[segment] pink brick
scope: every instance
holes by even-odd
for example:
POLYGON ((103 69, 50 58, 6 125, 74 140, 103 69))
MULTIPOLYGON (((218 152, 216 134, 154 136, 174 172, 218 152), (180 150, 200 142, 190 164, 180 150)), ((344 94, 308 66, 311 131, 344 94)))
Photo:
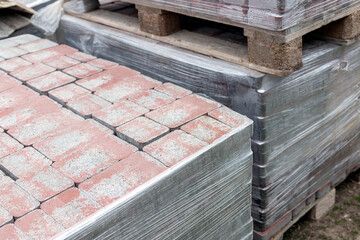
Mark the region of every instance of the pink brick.
POLYGON ((202 116, 202 117, 196 119, 181 127, 182 130, 196 137, 201 140, 206 142, 211 143, 225 134, 231 130, 231 127, 216 120, 210 117, 206 116, 202 116))
POLYGON ((45 213, 41 210, 36 210, 32 212, 19 219, 15 222, 15 226, 23 232, 34 240, 38 240, 53 239, 51 238, 65 230, 64 228, 51 217, 45 213))
MULTIPOLYGON (((9 109, 6 108, 13 108, 25 102, 29 102, 27 100, 29 99, 38 97, 38 94, 31 90, 23 86, 19 85, 19 86, 12 88, 5 90, 7 91, 0 92, 0 110, 1 108, 0 114, 3 114, 4 111, 9 109)), ((2 75, 1 78, 3 77, 2 75)))
POLYGON ((20 82, 14 78, 8 75, 5 74, 1 75, 0 73, 0 92, 6 91, 7 90, 16 87, 20 85, 20 82))
POLYGON ((93 56, 82 52, 74 52, 76 53, 67 54, 67 56, 68 56, 79 61, 83 62, 87 62, 92 60, 96 58, 96 57, 93 56))
POLYGON ((39 201, 42 202, 47 200, 52 197, 69 188, 73 186, 73 181, 66 177, 56 170, 51 167, 47 167, 36 173, 27 177, 22 178, 17 180, 17 184, 27 191, 39 201))
POLYGON ((19 57, 16 57, 14 58, 0 62, 0 68, 5 71, 10 72, 14 71, 15 70, 20 67, 25 66, 31 65, 32 63, 25 60, 19 57))
POLYGON ((91 116, 91 114, 104 108, 112 106, 111 105, 111 103, 93 94, 86 94, 70 99, 67 103, 67 105, 70 109, 84 117, 87 118, 91 116))
MULTIPOLYGON (((7 211, 7 210, 0 206, 0 230, 2 226, 12 221, 13 219, 12 215, 7 211)), ((1 175, 0 177, 1 179, 1 175)), ((0 235, 1 237, 1 233, 0 235)))
POLYGON ((5 171, 10 174, 7 175, 13 176, 17 178, 27 178, 31 176, 45 168, 51 165, 52 162, 43 155, 31 147, 27 147, 4 158, 0 159, 0 165, 5 171))
POLYGON ((83 63, 76 65, 65 69, 62 71, 68 74, 77 78, 84 78, 92 75, 101 71, 103 70, 89 64, 83 63))
POLYGON ((26 43, 40 39, 40 38, 33 35, 27 34, 23 35, 17 36, 16 37, 12 37, 0 40, 0 43, 1 47, 11 47, 26 43))
POLYGON ((191 94, 192 93, 191 91, 176 85, 171 83, 165 83, 161 85, 156 87, 155 89, 158 91, 162 92, 174 98, 181 98, 191 94))
POLYGON ((101 206, 96 202, 86 193, 76 188, 71 188, 63 192, 46 202, 41 205, 41 209, 46 213, 52 217, 65 228, 71 227, 97 211, 101 206))
POLYGON ((113 62, 98 58, 93 60, 92 60, 87 63, 89 64, 102 69, 107 69, 117 66, 117 64, 113 62))
POLYGON ((155 110, 145 115, 149 118, 166 126, 170 128, 176 128, 198 117, 207 113, 214 109, 219 108, 220 104, 206 98, 195 95, 189 95, 161 108, 155 110))
POLYGON ((213 111, 209 112, 209 116, 210 116, 232 127, 238 127, 242 125, 250 122, 250 120, 246 117, 241 115, 230 109, 226 107, 222 107, 217 109, 216 109, 213 111))
POLYGON ((90 91, 87 90, 75 84, 69 84, 64 86, 63 86, 49 92, 49 96, 56 101, 61 102, 59 103, 63 104, 67 103, 70 99, 77 97, 78 97, 81 95, 90 94, 90 91))
POLYGON ((0 235, 2 240, 32 240, 13 224, 8 224, 0 228, 0 235))
POLYGON ((120 80, 128 78, 133 77, 139 74, 139 72, 133 70, 122 66, 117 66, 99 73, 95 74, 90 77, 85 78, 77 81, 76 83, 83 87, 92 91, 95 91, 95 89, 103 85, 112 83, 120 81, 120 80))
POLYGON ((148 155, 142 152, 138 152, 117 163, 110 168, 95 176, 81 184, 80 184, 79 188, 87 193, 99 203, 104 206, 127 194, 132 190, 164 171, 166 168, 148 155))
POLYGON ((27 66, 20 67, 11 73, 11 75, 22 81, 28 81, 28 80, 42 76, 54 71, 55 71, 55 69, 49 66, 45 65, 41 63, 37 63, 39 64, 35 64, 27 66))
POLYGON ((208 144, 180 130, 177 130, 144 147, 144 151, 148 153, 152 156, 159 160, 164 164, 169 167, 174 165, 182 160, 187 157, 193 154, 208 144))
POLYGON ((144 146, 158 138, 168 132, 169 130, 168 128, 149 119, 144 117, 139 117, 115 129, 118 136, 127 141, 133 144, 139 148, 143 148, 144 146))
POLYGON ((54 163, 53 167, 57 169, 67 176, 71 178, 75 183, 79 183, 96 174, 117 162, 118 161, 125 158, 137 150, 135 147, 125 142, 114 136, 108 135, 103 136, 99 135, 91 144, 87 145, 87 148, 73 153, 54 163))
POLYGON ((168 104, 174 101, 175 101, 175 99, 168 95, 155 90, 146 90, 131 96, 129 96, 129 100, 134 102, 147 108, 151 110, 153 110, 168 104))
POLYGON ((114 129, 118 126, 131 120, 148 112, 149 110, 132 102, 125 100, 118 102, 116 104, 109 106, 111 107, 101 109, 93 114, 93 118, 107 126, 112 129, 114 129))
POLYGON ((18 142, 7 134, 5 133, 0 133, 0 158, 4 157, 17 151, 23 148, 23 146, 18 142))
POLYGON ((45 39, 40 39, 31 42, 20 45, 18 47, 27 51, 28 52, 34 52, 45 49, 56 46, 58 44, 49 40, 45 39))
POLYGON ((43 63, 54 68, 59 69, 63 69, 71 67, 80 63, 80 62, 74 59, 70 58, 66 56, 55 56, 57 57, 50 58, 43 61, 43 63))
POLYGON ((134 75, 134 76, 117 81, 113 81, 103 85, 95 89, 95 94, 113 103, 121 100, 131 95, 136 94, 144 90, 150 89, 155 87, 155 86, 159 85, 159 82, 147 77, 140 75, 134 75))
POLYGON ((68 46, 64 45, 58 45, 56 46, 32 53, 22 56, 22 58, 30 62, 35 63, 39 63, 45 61, 45 63, 48 59, 52 59, 56 57, 60 57, 64 55, 73 53, 77 51, 77 50, 68 46))
POLYGON ((3 48, 0 47, 0 57, 4 59, 8 59, 20 56, 29 53, 25 50, 21 49, 17 47, 13 47, 3 48))
POLYGON ((59 71, 56 71, 49 74, 31 80, 27 82, 27 84, 41 93, 44 93, 55 88, 65 85, 72 82, 76 80, 75 78, 68 75, 59 71))
POLYGON ((38 207, 40 203, 27 192, 21 188, 12 180, 8 177, 0 176, 0 205, 4 208, 13 216, 17 218, 22 216, 38 207))

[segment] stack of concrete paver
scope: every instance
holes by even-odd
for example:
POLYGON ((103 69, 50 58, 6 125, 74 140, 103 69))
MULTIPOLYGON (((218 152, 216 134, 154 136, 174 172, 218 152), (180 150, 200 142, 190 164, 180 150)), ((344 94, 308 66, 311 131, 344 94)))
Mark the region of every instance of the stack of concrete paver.
POLYGON ((49 239, 56 236, 60 239, 205 239, 252 239, 251 196, 251 185, 252 153, 250 149, 250 138, 252 130, 252 121, 212 100, 170 83, 160 83, 128 68, 79 52, 73 48, 29 35, 17 37, 0 41, 0 56, 5 59, 0 62, 0 185, 0 239, 49 239))

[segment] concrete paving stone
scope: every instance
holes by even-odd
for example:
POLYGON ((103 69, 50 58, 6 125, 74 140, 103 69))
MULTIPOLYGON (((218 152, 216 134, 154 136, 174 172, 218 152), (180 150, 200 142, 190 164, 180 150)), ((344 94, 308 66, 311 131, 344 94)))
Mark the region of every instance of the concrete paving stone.
POLYGON ((41 63, 36 63, 36 64, 25 66, 23 66, 18 68, 14 71, 9 74, 24 82, 47 74, 56 70, 56 69, 49 66, 45 65, 41 63))
POLYGON ((94 139, 91 144, 87 145, 86 149, 79 148, 79 151, 75 151, 71 154, 68 155, 57 161, 52 166, 57 169, 65 175, 72 179, 76 184, 80 183, 94 175, 116 163, 118 161, 127 157, 134 152, 137 151, 137 148, 116 137, 112 135, 100 135, 94 139))
POLYGON ((107 69, 117 66, 118 64, 104 59, 98 58, 96 59, 94 59, 88 62, 87 63, 96 67, 103 69, 107 69))
POLYGON ((30 80, 27 83, 30 87, 41 93, 45 93, 51 90, 75 81, 76 79, 73 77, 59 71, 55 71, 46 75, 30 80))
POLYGON ((41 210, 38 209, 30 213, 19 219, 15 222, 15 226, 32 239, 35 240, 40 240, 51 239, 60 232, 64 231, 64 228, 51 217, 41 210))
POLYGON ((2 240, 33 240, 23 232, 13 224, 8 224, 0 228, 0 235, 2 240))
POLYGON ((199 150, 207 145, 207 143, 200 140, 180 130, 176 130, 150 144, 144 147, 144 151, 160 161, 166 166, 171 167, 185 158, 193 154, 199 150))
POLYGON ((132 77, 126 78, 119 81, 112 81, 106 84, 100 86, 95 89, 95 94, 109 101, 114 103, 118 101, 122 100, 134 94, 136 94, 144 90, 148 90, 157 86, 161 83, 145 76, 141 75, 133 75, 132 77))
POLYGON ((193 93, 191 91, 176 85, 171 83, 165 83, 161 85, 156 87, 155 89, 158 91, 162 92, 176 99, 184 97, 193 93))
MULTIPOLYGON (((4 225, 12 221, 13 220, 13 216, 4 208, 0 206, 0 228, 4 225)), ((0 177, 1 179, 1 175, 0 177)))
POLYGON ((45 39, 40 39, 33 41, 23 44, 22 44, 18 46, 19 48, 27 51, 28 52, 34 52, 45 49, 58 45, 58 44, 49 40, 45 39))
POLYGON ((76 52, 78 50, 73 48, 66 45, 58 45, 53 47, 52 47, 42 50, 32 53, 27 54, 22 56, 22 58, 30 62, 35 63, 45 62, 45 63, 49 60, 56 58, 54 57, 59 57, 76 52))
POLYGON ((23 148, 23 145, 22 145, 17 141, 13 138, 11 137, 7 134, 3 132, 4 133, 0 133, 0 158, 4 157, 17 151, 23 148))
POLYGON ((72 58, 81 62, 87 62, 95 59, 97 58, 93 56, 82 52, 73 52, 75 53, 67 54, 68 57, 72 58))
POLYGON ((96 67, 86 63, 82 63, 65 69, 62 71, 68 74, 77 78, 84 78, 90 76, 94 74, 102 71, 102 69, 96 67))
POLYGON ((29 52, 27 51, 17 47, 8 47, 6 48, 0 47, 0 57, 4 59, 8 59, 21 56, 26 54, 29 52))
POLYGON ((4 39, 0 40, 0 46, 5 48, 6 47, 13 47, 18 45, 23 44, 37 40, 41 39, 40 38, 36 36, 28 34, 24 34, 26 35, 22 35, 14 37, 4 39))
POLYGON ((115 128, 131 120, 148 112, 149 110, 135 103, 126 100, 122 100, 106 108, 103 108, 98 111, 94 112, 92 115, 93 118, 108 127, 114 130, 115 130, 115 128))
POLYGON ((216 109, 210 112, 209 111, 209 116, 210 116, 232 127, 238 127, 244 124, 245 123, 249 122, 249 119, 224 106, 223 107, 216 109))
POLYGON ((8 75, 4 74, 0 74, 0 92, 2 92, 12 88, 17 87, 21 84, 19 81, 12 77, 8 75))
POLYGON ((77 97, 73 98, 69 100, 66 104, 67 107, 76 113, 80 115, 85 118, 90 118, 93 113, 98 111, 101 109, 106 108, 111 106, 111 103, 93 94, 84 94, 77 97))
POLYGON ((201 117, 194 120, 181 127, 181 131, 182 130, 194 136, 199 139, 208 143, 211 143, 225 134, 231 130, 231 127, 210 117, 206 116, 201 116, 201 117))
POLYGON ((192 120, 213 110, 221 106, 221 105, 213 101, 197 95, 189 95, 185 97, 180 99, 179 99, 172 103, 163 107, 157 109, 151 112, 146 114, 146 118, 147 117, 166 126, 170 128, 176 128, 192 120))
POLYGON ((50 91, 49 94, 50 98, 51 98, 60 103, 64 105, 70 100, 73 98, 78 97, 81 95, 86 95, 91 93, 91 92, 84 88, 78 85, 74 84, 68 84, 66 85, 50 91))
POLYGON ((16 58, 13 58, 3 61, 0 62, 0 69, 5 70, 3 71, 11 72, 15 70, 20 67, 25 66, 31 65, 32 63, 27 61, 22 58, 18 57, 14 57, 16 58))
POLYGON ((76 83, 81 86, 91 91, 95 91, 97 88, 106 84, 109 84, 113 82, 117 82, 123 79, 129 78, 140 74, 140 73, 136 71, 123 66, 116 66, 114 67, 106 70, 102 72, 98 73, 86 78, 78 80, 76 83))
POLYGON ((49 200, 45 202, 41 205, 41 209, 46 213, 53 218, 65 228, 71 227, 85 218, 89 216, 102 207, 86 193, 82 191, 77 188, 70 188, 49 200))
POLYGON ((0 168, 10 176, 17 179, 20 178, 27 178, 41 171, 45 168, 49 167, 52 163, 51 161, 39 152, 34 149, 35 148, 30 147, 26 147, 12 154, 0 159, 0 168))
POLYGON ((32 175, 21 178, 16 181, 17 184, 28 192, 39 201, 43 202, 73 186, 74 182, 70 179, 65 176, 55 169, 51 167, 46 167, 32 175))
POLYGON ((78 64, 80 64, 80 62, 76 60, 66 56, 57 56, 45 60, 43 61, 42 62, 47 65, 60 70, 74 66, 78 64))
POLYGON ((111 167, 79 185, 80 190, 82 190, 87 193, 99 203, 103 206, 107 205, 125 195, 129 192, 167 169, 166 167, 144 152, 138 152, 133 154, 126 159, 122 160, 111 167))
POLYGON ((27 192, 19 186, 10 178, 6 176, 0 176, 0 205, 5 209, 13 216, 16 218, 18 218, 37 208, 41 204, 27 192))
MULTIPOLYGON (((39 96, 38 94, 24 86, 19 85, 18 87, 7 89, 6 91, 0 92, 0 113, 4 112, 8 108, 13 108, 24 103, 25 100, 35 98, 39 96)), ((1 78, 3 77, 2 75, 1 78)))
POLYGON ((121 138, 133 144, 141 149, 146 145, 160 137, 165 134, 169 132, 169 128, 166 127, 147 118, 143 117, 139 117, 135 119, 116 128, 116 134, 121 138))
POLYGON ((146 90, 134 95, 129 96, 129 100, 147 108, 150 110, 154 110, 170 103, 176 100, 172 97, 164 93, 152 89, 150 90, 146 90))

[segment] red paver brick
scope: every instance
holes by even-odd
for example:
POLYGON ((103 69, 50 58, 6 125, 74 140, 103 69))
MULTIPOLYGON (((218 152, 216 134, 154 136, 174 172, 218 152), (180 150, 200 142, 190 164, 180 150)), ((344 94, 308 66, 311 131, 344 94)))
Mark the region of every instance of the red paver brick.
POLYGON ((2 61, 0 63, 0 68, 5 71, 10 72, 14 71, 15 70, 20 67, 25 66, 31 65, 32 63, 25 60, 19 57, 15 57, 8 60, 2 61))
POLYGON ((222 107, 209 112, 209 116, 210 116, 232 127, 238 127, 244 124, 245 123, 250 121, 247 117, 243 116, 232 110, 226 107, 222 107))
POLYGON ((158 91, 162 92, 174 98, 181 98, 191 94, 193 93, 191 91, 176 85, 171 83, 165 83, 161 85, 156 87, 155 89, 158 91))
POLYGON ((71 180, 53 168, 51 167, 47 167, 36 173, 32 175, 18 179, 16 183, 28 192, 38 200, 38 201, 43 202, 65 190, 73 186, 75 184, 71 180))
POLYGON ((0 160, 0 164, 5 172, 10 173, 7 175, 13 176, 17 178, 27 178, 31 176, 45 168, 51 165, 52 162, 43 155, 31 147, 26 147, 21 150, 1 159, 0 160))
POLYGON ((28 103, 28 99, 34 98, 38 97, 38 94, 31 90, 26 87, 19 85, 18 87, 12 88, 9 89, 0 93, 0 114, 2 114, 9 108, 13 108, 20 104, 22 104, 27 101, 28 103))
POLYGON ((98 110, 100 111, 95 112, 92 114, 93 118, 110 128, 113 129, 131 120, 148 112, 149 110, 141 106, 129 101, 125 100, 124 100, 114 104, 109 107, 98 110))
POLYGON ((68 74, 77 78, 84 78, 90 76, 94 74, 102 71, 102 69, 96 67, 89 64, 83 63, 76 65, 65 69, 62 71, 68 74))
POLYGON ((14 78, 8 75, 4 74, 0 74, 0 92, 2 92, 12 88, 17 87, 20 85, 20 82, 18 81, 14 78))
POLYGON ((213 101, 197 95, 189 95, 161 108, 155 110, 145 115, 149 118, 166 126, 170 128, 176 128, 186 123, 219 107, 221 105, 213 101))
POLYGON ((95 59, 97 58, 93 56, 82 52, 76 52, 74 53, 73 53, 66 55, 72 58, 82 62, 86 62, 90 61, 94 59, 95 59))
POLYGON ((66 56, 55 56, 57 57, 50 58, 43 61, 43 63, 57 69, 63 69, 71 67, 80 63, 80 62, 74 59, 70 58, 66 56))
POLYGON ((33 210, 37 208, 41 204, 27 192, 18 186, 13 180, 8 177, 4 176, 0 176, 0 205, 7 210, 10 214, 16 218, 20 217, 33 210))
POLYGON ((127 123, 116 128, 116 134, 123 139, 133 144, 139 148, 142 148, 149 143, 163 135, 168 132, 169 132, 169 128, 168 128, 149 119, 144 117, 139 117, 127 123))
POLYGON ((23 35, 22 35, 14 37, 4 39, 0 40, 0 46, 4 48, 17 46, 18 45, 23 44, 40 39, 39 37, 33 35, 27 34, 23 35))
POLYGON ((52 59, 56 57, 60 57, 64 55, 76 52, 79 50, 70 47, 66 45, 59 45, 39 51, 22 56, 22 58, 30 62, 35 63, 45 62, 50 59, 52 59))
MULTIPOLYGON (((5 209, 4 208, 0 206, 0 227, 12 221, 13 219, 12 215, 5 209)), ((0 177, 1 179, 1 175, 0 177)))
POLYGON ((45 39, 41 39, 33 41, 32 41, 18 46, 18 47, 27 51, 28 52, 34 52, 45 49, 56 46, 58 44, 49 40, 45 39))
POLYGON ((144 151, 148 153, 152 156, 159 160, 164 164, 169 167, 174 165, 182 160, 187 157, 193 154, 199 150, 207 145, 207 143, 200 140, 180 130, 177 130, 167 135, 144 147, 144 151))
POLYGON ((113 62, 106 60, 98 58, 93 60, 92 60, 88 62, 87 63, 96 67, 103 69, 107 69, 117 66, 117 64, 113 62))
POLYGON ((75 78, 68 75, 59 71, 56 71, 49 74, 28 81, 27 84, 41 93, 44 93, 55 88, 65 85, 72 82, 76 80, 75 78))
POLYGON ((70 99, 67 103, 68 108, 69 108, 76 113, 86 118, 91 117, 91 114, 101 109, 106 108, 111 106, 111 103, 93 94, 86 94, 70 99))
POLYGON ((0 57, 4 59, 8 59, 20 56, 29 53, 25 50, 21 49, 17 47, 13 47, 3 48, 0 47, 0 57))
POLYGON ((47 201, 41 205, 41 209, 46 213, 52 217, 65 228, 71 227, 85 218, 89 216, 98 210, 102 206, 96 202, 85 192, 81 191, 77 188, 70 188, 51 199, 47 201))
POLYGON ((17 141, 5 133, 0 133, 0 158, 4 157, 17 151, 23 148, 23 146, 17 141))
POLYGON ((22 81, 28 81, 28 80, 42 76, 54 71, 55 71, 55 69, 49 66, 45 65, 41 63, 37 63, 37 64, 30 65, 17 68, 16 71, 11 72, 11 75, 22 81))
POLYGON ((117 162, 118 161, 127 157, 132 153, 136 151, 136 147, 133 146, 125 142, 114 136, 108 135, 103 136, 99 135, 91 144, 87 145, 88 147, 85 149, 81 149, 78 151, 66 156, 62 159, 54 163, 53 167, 57 169, 65 175, 71 178, 75 183, 79 183, 96 174, 117 162))
POLYGON ((77 81, 76 83, 81 86, 91 91, 95 91, 95 89, 103 85, 108 84, 113 82, 117 82, 123 79, 132 77, 140 74, 139 73, 139 72, 133 70, 122 66, 117 66, 99 73, 95 74, 90 77, 85 78, 77 81))
POLYGON ((176 100, 172 97, 168 95, 155 90, 146 90, 131 96, 129 96, 129 100, 134 102, 147 108, 151 110, 153 110, 168 104, 176 100))
POLYGON ((69 84, 62 87, 60 87, 49 92, 49 97, 62 104, 68 103, 67 102, 71 99, 83 95, 90 94, 90 91, 86 90, 86 89, 75 84, 69 84))
POLYGON ((0 235, 2 240, 31 240, 30 238, 13 224, 8 224, 0 228, 0 235))
POLYGON ((136 94, 144 90, 150 89, 160 84, 159 82, 150 78, 146 77, 142 75, 135 75, 128 78, 122 79, 119 81, 113 81, 103 85, 95 89, 95 94, 113 103, 121 100, 131 95, 136 94))
POLYGON ((64 230, 64 228, 51 217, 41 210, 36 210, 32 212, 19 219, 15 222, 15 226, 23 232, 34 240, 41 240, 52 239, 56 235, 64 230))
POLYGON ((150 156, 142 152, 138 152, 117 163, 110 168, 95 176, 81 184, 80 184, 79 188, 87 193, 99 203, 104 206, 123 196, 135 188, 164 171, 166 168, 150 156))
POLYGON ((182 130, 206 142, 211 143, 231 130, 231 127, 210 117, 206 116, 203 116, 197 119, 196 119, 181 127, 182 130))

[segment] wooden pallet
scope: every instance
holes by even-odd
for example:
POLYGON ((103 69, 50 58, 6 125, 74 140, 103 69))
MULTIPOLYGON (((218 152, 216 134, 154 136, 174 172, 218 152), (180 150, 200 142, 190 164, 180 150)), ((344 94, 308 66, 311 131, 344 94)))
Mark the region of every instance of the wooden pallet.
MULTIPOLYGON (((295 32, 288 30, 279 32, 244 26, 244 34, 247 38, 247 44, 235 42, 230 39, 220 39, 215 36, 205 35, 195 31, 190 31, 186 29, 182 28, 182 23, 183 15, 169 11, 137 5, 138 14, 132 15, 127 15, 120 12, 122 11, 112 11, 96 9, 99 5, 93 2, 97 0, 79 0, 89 7, 81 7, 82 11, 75 11, 70 3, 65 9, 67 13, 84 19, 105 25, 170 44, 179 47, 224 60, 266 73, 279 76, 287 76, 302 66, 302 54, 303 36, 329 23, 321 33, 333 39, 340 39, 348 42, 360 35, 360 11, 357 9, 351 9, 341 14, 324 19, 320 19, 295 32)), ((129 0, 125 2, 137 3, 137 1, 129 0)))

